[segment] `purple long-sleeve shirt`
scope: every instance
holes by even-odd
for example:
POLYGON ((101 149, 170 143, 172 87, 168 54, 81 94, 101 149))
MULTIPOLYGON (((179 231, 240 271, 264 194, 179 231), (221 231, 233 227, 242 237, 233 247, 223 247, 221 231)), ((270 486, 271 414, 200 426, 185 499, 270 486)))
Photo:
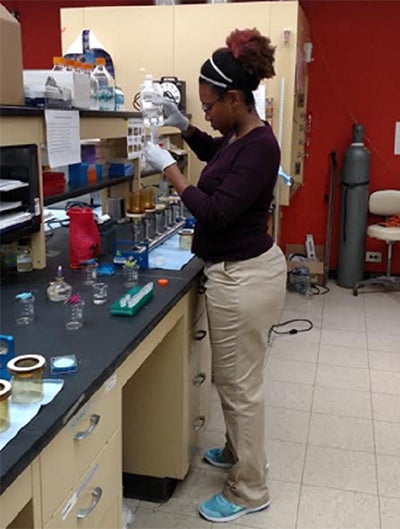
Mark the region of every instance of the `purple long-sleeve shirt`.
POLYGON ((266 125, 252 130, 244 136, 229 144, 229 136, 216 138, 196 129, 191 137, 186 140, 199 159, 208 162, 201 174, 197 187, 192 185, 186 188, 182 195, 183 202, 197 220, 192 247, 192 252, 206 261, 213 262, 244 260, 255 257, 268 250, 274 242, 267 232, 267 221, 280 161, 280 150, 276 139, 270 126, 266 125))

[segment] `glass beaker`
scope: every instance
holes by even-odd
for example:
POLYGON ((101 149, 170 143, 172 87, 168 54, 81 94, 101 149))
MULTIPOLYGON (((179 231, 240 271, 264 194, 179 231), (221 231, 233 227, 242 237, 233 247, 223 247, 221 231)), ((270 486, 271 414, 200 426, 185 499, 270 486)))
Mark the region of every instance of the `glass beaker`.
POLYGON ((14 300, 15 318, 15 322, 19 325, 26 325, 32 323, 34 319, 34 306, 35 298, 31 292, 24 292, 17 295, 14 300))
POLYGON ((137 285, 138 281, 138 277, 139 267, 136 262, 133 258, 129 258, 124 262, 123 268, 124 286, 131 288, 137 285))
POLYGON ((97 305, 101 305, 107 302, 108 289, 108 285, 105 283, 94 283, 92 287, 93 289, 93 295, 92 299, 94 304, 97 305))
POLYGON ((18 356, 8 362, 7 368, 12 377, 11 382, 12 389, 11 396, 12 403, 25 404, 39 402, 43 397, 43 373, 46 362, 46 360, 43 356, 34 354, 27 354, 18 356))
POLYGON ((9 419, 9 403, 8 399, 11 394, 11 383, 6 380, 0 379, 0 433, 8 429, 10 424, 9 419))
POLYGON ((82 281, 84 285, 93 285, 97 280, 97 270, 98 264, 94 259, 90 259, 81 263, 82 275, 82 281))
POLYGON ((84 301, 77 294, 73 294, 65 303, 65 325, 67 330, 77 330, 81 328, 83 324, 83 317, 84 301))

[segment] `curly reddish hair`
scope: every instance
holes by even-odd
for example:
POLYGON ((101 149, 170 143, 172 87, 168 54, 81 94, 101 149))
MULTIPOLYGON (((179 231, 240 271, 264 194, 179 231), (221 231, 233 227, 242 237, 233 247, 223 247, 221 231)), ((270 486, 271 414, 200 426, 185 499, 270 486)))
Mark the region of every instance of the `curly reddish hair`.
POLYGON ((271 45, 270 38, 263 36, 256 28, 240 30, 234 29, 226 39, 226 44, 233 56, 241 65, 243 69, 248 75, 260 80, 273 77, 275 75, 274 60, 275 47, 271 45))

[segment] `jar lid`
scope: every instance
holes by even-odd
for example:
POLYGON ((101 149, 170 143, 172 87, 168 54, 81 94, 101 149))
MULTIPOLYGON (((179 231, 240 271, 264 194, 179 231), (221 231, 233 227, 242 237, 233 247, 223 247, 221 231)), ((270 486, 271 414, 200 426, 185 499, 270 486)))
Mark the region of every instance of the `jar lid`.
POLYGON ((177 232, 181 236, 193 236, 194 232, 194 230, 189 228, 185 228, 177 232))
POLYGON ((20 300, 33 300, 35 299, 32 293, 30 292, 23 292, 15 296, 15 299, 20 300))
POLYGON ((2 379, 0 379, 0 401, 7 399, 10 396, 12 387, 10 382, 6 380, 2 379))
POLYGON ((41 371, 45 368, 46 360, 42 355, 30 354, 16 356, 7 363, 7 369, 11 375, 30 375, 37 371, 41 371))

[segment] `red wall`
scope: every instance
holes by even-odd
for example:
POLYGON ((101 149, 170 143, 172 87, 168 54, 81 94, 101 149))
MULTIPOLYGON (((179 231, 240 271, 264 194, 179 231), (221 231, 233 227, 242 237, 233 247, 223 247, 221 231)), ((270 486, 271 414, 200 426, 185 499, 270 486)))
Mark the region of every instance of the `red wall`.
MULTIPOLYGON (((327 194, 329 187, 329 152, 337 150, 340 164, 344 152, 350 142, 352 123, 359 122, 365 127, 366 143, 371 152, 371 174, 370 191, 382 188, 400 188, 400 156, 394 156, 394 123, 400 120, 400 1, 382 0, 369 1, 325 0, 303 0, 301 3, 311 25, 313 46, 313 61, 310 66, 309 99, 308 107, 312 117, 312 126, 310 135, 309 156, 305 161, 304 174, 304 186, 293 196, 290 206, 283 208, 281 244, 303 242, 307 233, 313 233, 316 244, 324 244, 327 213, 327 194)), ((24 66, 28 68, 47 68, 52 64, 52 56, 61 54, 59 7, 76 7, 94 5, 114 5, 153 4, 152 0, 137 1, 119 0, 114 2, 105 0, 85 1, 73 0, 31 1, 4 0, 3 4, 10 9, 17 9, 21 14, 24 66)), ((337 240, 339 186, 337 186, 331 257, 331 268, 336 268, 337 258, 337 240)), ((367 249, 385 252, 385 244, 375 240, 367 239, 367 249)), ((393 272, 400 273, 400 248, 395 248, 393 272)), ((383 265, 366 265, 366 270, 376 271, 385 269, 383 265)), ((185 3, 198 3, 194 0, 185 3)))

